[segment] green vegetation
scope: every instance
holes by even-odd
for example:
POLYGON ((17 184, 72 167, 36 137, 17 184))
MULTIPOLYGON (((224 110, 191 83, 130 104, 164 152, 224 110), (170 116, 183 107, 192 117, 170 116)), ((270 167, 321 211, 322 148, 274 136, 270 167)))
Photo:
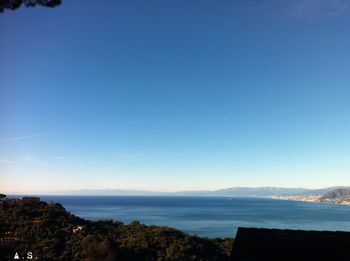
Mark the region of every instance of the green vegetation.
POLYGON ((61 4, 61 0, 0 0, 0 12, 4 12, 5 9, 14 10, 18 9, 19 7, 23 5, 27 7, 31 7, 40 6, 52 8, 57 6, 61 4))
POLYGON ((233 238, 218 239, 211 239, 192 236, 178 230, 169 227, 147 226, 136 221, 126 225, 120 222, 110 220, 104 221, 87 221, 67 212, 61 204, 48 204, 44 202, 27 202, 18 200, 12 202, 6 210, 0 212, 0 256, 13 257, 13 252, 25 253, 30 250, 38 260, 83 260, 87 261, 98 260, 175 260, 229 260, 233 244, 233 238))

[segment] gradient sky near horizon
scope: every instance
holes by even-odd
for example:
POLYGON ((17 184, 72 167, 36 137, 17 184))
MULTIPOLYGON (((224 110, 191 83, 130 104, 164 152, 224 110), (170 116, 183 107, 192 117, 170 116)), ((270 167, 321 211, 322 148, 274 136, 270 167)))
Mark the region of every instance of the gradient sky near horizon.
POLYGON ((350 2, 346 0, 247 1, 243 0, 221 1, 165 1, 161 0, 143 1, 75 1, 63 0, 63 4, 55 9, 35 8, 22 8, 0 14, 0 190, 9 193, 49 192, 69 190, 115 188, 165 191, 215 189, 237 186, 323 187, 337 185, 350 185, 350 2))

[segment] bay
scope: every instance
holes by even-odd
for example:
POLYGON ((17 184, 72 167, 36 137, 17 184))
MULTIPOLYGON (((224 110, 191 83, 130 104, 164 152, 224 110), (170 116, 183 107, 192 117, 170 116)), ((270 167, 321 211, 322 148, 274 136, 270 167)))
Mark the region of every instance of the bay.
POLYGON ((162 196, 41 196, 42 200, 49 202, 52 201, 60 203, 70 212, 80 217, 90 220, 100 220, 111 219, 128 223, 136 220, 147 225, 169 226, 193 234, 205 237, 234 237, 238 227, 254 227, 269 228, 315 230, 344 231, 350 231, 350 206, 293 201, 278 200, 265 198, 242 198, 208 197, 162 196))

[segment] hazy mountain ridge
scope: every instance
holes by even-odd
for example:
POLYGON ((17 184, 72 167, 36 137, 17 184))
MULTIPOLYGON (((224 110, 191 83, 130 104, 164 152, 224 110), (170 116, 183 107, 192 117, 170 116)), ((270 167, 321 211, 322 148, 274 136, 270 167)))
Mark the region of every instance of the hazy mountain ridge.
MULTIPOLYGON (((68 191, 63 194, 74 195, 99 195, 103 196, 122 195, 136 195, 134 196, 141 195, 139 196, 146 195, 155 195, 166 194, 161 192, 157 192, 138 190, 116 189, 84 189, 82 190, 78 190, 68 191)), ((61 194, 58 192, 54 194, 61 194)))
MULTIPOLYGON (((241 197, 264 197, 287 196, 321 196, 327 193, 336 189, 340 188, 342 187, 331 187, 319 189, 294 188, 271 187, 235 187, 231 188, 223 189, 212 191, 206 192, 202 193, 202 192, 197 193, 197 195, 208 196, 220 196, 241 197)), ((195 192, 188 192, 194 196, 195 192)), ((184 193, 182 194, 186 195, 189 193, 184 193)))
POLYGON ((267 197, 290 196, 322 196, 326 194, 335 190, 341 189, 345 189, 347 187, 336 186, 338 187, 330 187, 319 189, 295 188, 271 187, 235 187, 210 191, 191 191, 169 192, 144 191, 138 190, 109 189, 88 189, 72 191, 67 192, 64 194, 77 195, 106 195, 104 196, 113 195, 147 195, 154 196, 158 195, 169 196, 216 196, 239 197, 267 197))

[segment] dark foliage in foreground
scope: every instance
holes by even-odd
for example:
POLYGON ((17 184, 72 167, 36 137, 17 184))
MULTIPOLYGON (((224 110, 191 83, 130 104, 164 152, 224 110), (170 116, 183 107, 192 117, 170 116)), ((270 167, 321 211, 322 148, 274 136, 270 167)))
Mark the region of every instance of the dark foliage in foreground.
POLYGON ((60 204, 48 204, 44 202, 28 203, 20 202, 0 213, 0 224, 1 250, 0 256, 9 255, 12 259, 14 251, 25 253, 30 250, 38 260, 121 260, 210 260, 228 260, 232 249, 233 238, 219 239, 210 239, 191 236, 178 230, 167 227, 147 226, 135 221, 125 226, 122 222, 106 221, 87 221, 67 212, 60 204))
POLYGON ((61 4, 62 1, 60 0, 0 0, 0 12, 4 12, 5 9, 15 10, 19 8, 22 4, 27 7, 33 7, 37 6, 50 7, 50 8, 55 7, 61 4))

